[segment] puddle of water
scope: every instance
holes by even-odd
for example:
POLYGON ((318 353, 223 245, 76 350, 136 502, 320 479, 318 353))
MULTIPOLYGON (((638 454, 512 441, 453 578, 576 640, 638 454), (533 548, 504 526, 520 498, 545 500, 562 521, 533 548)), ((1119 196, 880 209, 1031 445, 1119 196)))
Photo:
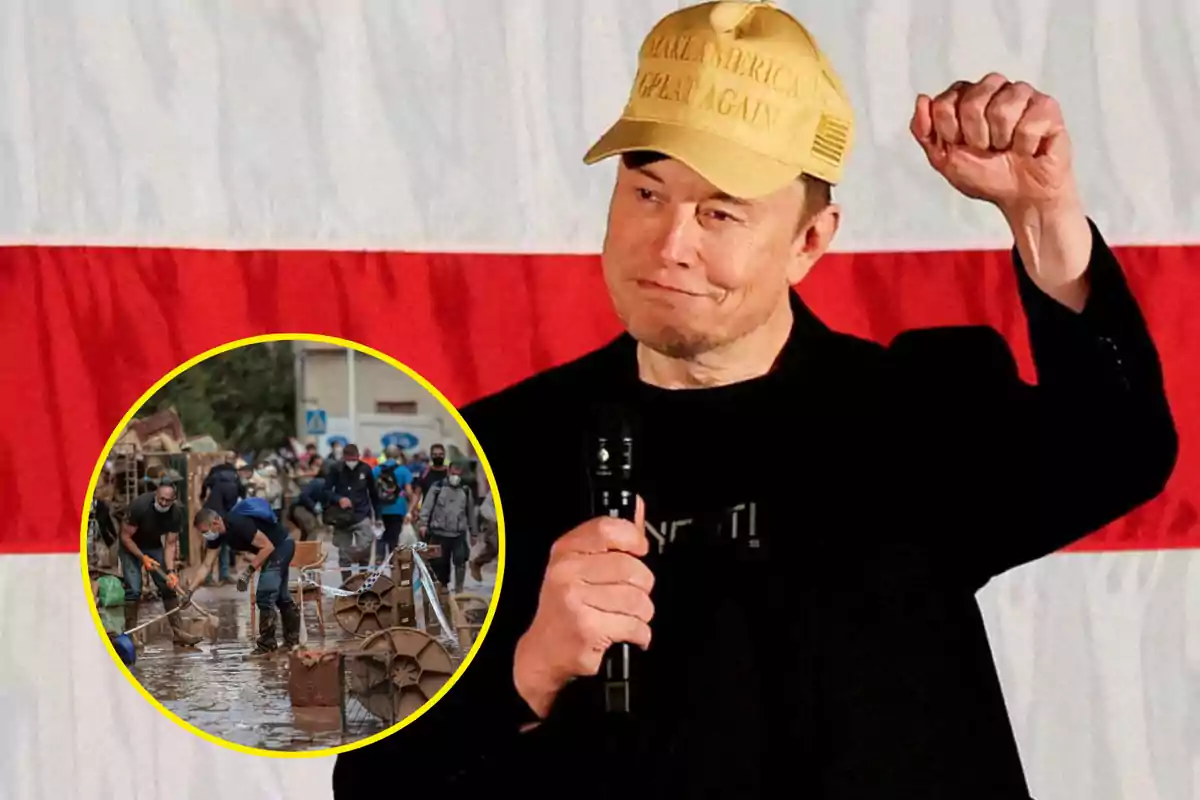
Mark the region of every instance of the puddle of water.
MULTIPOLYGON (((384 729, 386 723, 349 698, 344 723, 336 709, 295 709, 291 704, 288 687, 289 659, 284 651, 265 658, 246 659, 257 638, 257 621, 252 628, 250 618, 250 596, 230 586, 198 591, 195 602, 216 617, 213 623, 192 608, 180 612, 191 630, 206 637, 195 649, 174 646, 168 619, 144 629, 145 642, 131 671, 147 691, 175 715, 207 733, 233 743, 261 749, 283 751, 322 749, 353 743, 384 729)), ((322 643, 313 603, 306 604, 304 616, 309 648, 353 648, 358 641, 340 628, 332 613, 332 597, 325 598, 326 637, 322 643)), ((341 585, 335 550, 323 579, 329 587, 341 585)), ((123 610, 102 609, 106 626, 118 631, 123 623, 123 610)), ((160 602, 142 602, 139 621, 144 622, 163 612, 160 602)), ((494 566, 481 587, 468 583, 468 591, 488 597, 494 589, 494 566)), ((277 616, 277 636, 282 643, 282 625, 277 616)), ((423 619, 418 602, 418 619, 423 619)))

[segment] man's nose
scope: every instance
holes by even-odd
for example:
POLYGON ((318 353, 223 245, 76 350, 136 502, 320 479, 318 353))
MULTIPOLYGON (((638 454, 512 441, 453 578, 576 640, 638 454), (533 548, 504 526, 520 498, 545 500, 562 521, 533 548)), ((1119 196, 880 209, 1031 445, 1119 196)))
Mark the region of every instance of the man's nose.
POLYGON ((695 209, 686 205, 681 205, 665 218, 662 242, 659 254, 663 262, 688 268, 694 264, 700 235, 702 231, 695 214, 695 209))

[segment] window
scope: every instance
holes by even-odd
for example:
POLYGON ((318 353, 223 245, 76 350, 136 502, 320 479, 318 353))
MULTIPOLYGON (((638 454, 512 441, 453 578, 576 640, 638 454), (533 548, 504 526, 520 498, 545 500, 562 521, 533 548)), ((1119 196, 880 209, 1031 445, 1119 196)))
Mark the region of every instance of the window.
POLYGON ((414 401, 376 401, 376 413, 383 414, 409 414, 414 415, 418 413, 418 404, 414 401))

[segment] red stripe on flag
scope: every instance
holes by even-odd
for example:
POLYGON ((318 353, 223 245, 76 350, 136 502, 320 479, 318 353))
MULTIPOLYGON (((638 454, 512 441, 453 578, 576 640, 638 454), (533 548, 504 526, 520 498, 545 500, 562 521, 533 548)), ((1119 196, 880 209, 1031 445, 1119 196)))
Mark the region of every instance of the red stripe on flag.
MULTIPOLYGON (((618 332, 595 256, 432 254, 302 251, 228 251, 71 247, 0 248, 0 324, 6 346, 0 357, 0 440, 0 509, 7 524, 0 528, 0 553, 71 552, 78 548, 79 512, 95 461, 112 430, 142 393, 177 365, 216 346, 247 336, 288 332, 323 334, 354 340, 391 355, 425 376, 459 405, 586 352, 618 332)), ((801 286, 801 293, 833 328, 885 342, 905 327, 989 323, 1011 342, 1027 380, 1033 377, 1024 323, 1007 252, 960 252, 830 255, 801 286)), ((1181 461, 1165 495, 1073 549, 1110 550, 1200 546, 1200 463, 1189 443, 1200 440, 1200 361, 1188 344, 1195 340, 1191 297, 1200 296, 1200 246, 1118 249, 1162 353, 1182 442, 1181 461)))

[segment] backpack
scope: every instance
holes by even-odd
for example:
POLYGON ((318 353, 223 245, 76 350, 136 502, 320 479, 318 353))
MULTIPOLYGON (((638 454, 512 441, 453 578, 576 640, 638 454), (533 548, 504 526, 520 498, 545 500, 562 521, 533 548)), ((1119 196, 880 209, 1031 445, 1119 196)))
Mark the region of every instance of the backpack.
POLYGON ((401 491, 394 474, 398 465, 390 465, 382 468, 379 476, 376 482, 377 492, 381 505, 390 505, 394 503, 399 499, 401 491))
POLYGON ((229 513, 264 520, 274 525, 279 522, 269 502, 264 498, 258 497, 247 497, 235 504, 229 513))

